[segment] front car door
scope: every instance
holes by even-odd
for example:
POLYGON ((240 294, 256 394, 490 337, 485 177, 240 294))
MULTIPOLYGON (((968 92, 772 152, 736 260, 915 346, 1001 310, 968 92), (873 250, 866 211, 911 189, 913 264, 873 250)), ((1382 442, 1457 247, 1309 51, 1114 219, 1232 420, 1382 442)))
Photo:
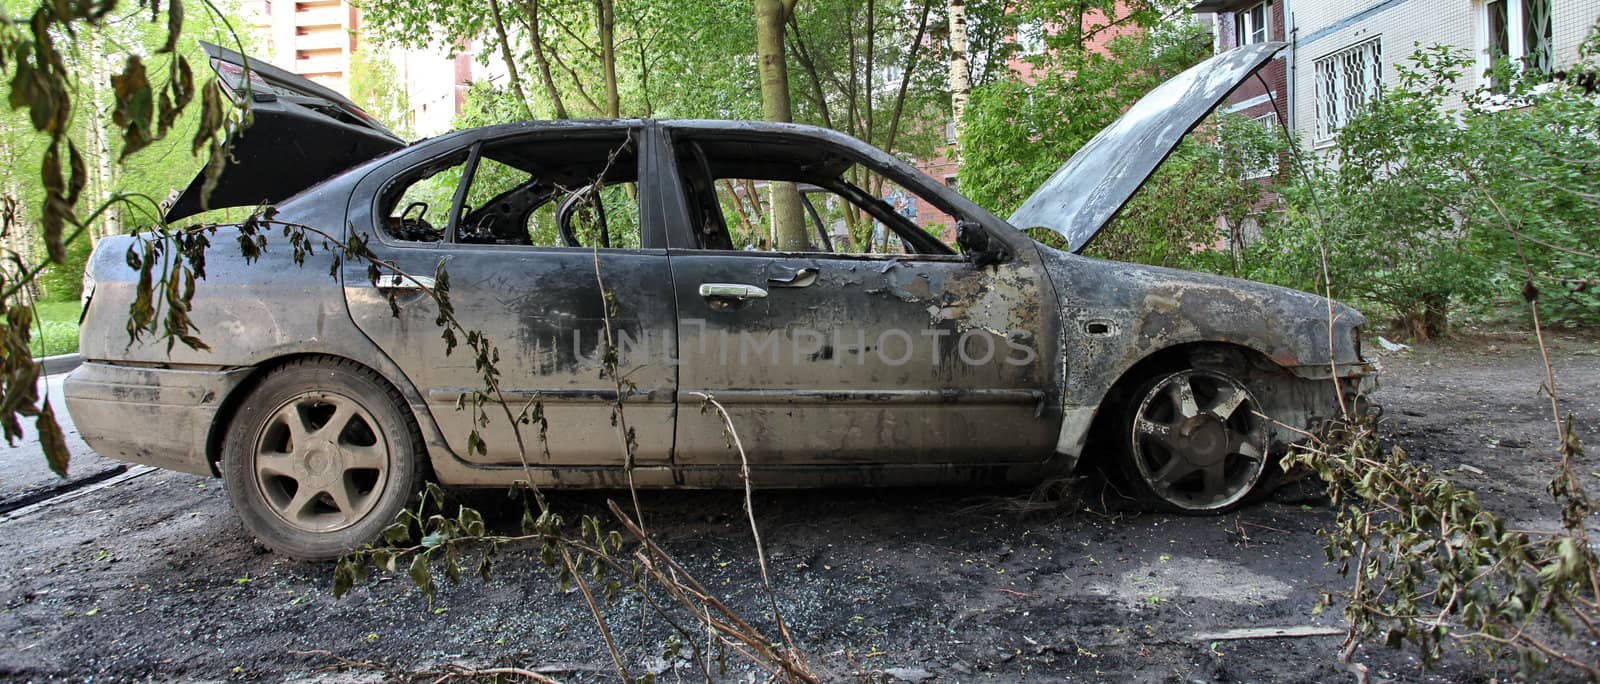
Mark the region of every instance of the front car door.
POLYGON ((698 471, 738 464, 738 454, 728 449, 718 417, 694 406, 708 394, 726 407, 754 466, 767 474, 764 482, 783 484, 779 471, 830 466, 871 466, 938 471, 950 465, 1039 463, 1051 456, 1060 423, 1061 354, 1056 347, 1054 294, 1033 250, 1019 250, 1001 263, 979 267, 904 217, 900 201, 881 184, 872 192, 849 182, 853 178, 899 185, 951 213, 961 213, 895 160, 853 141, 792 137, 791 133, 685 122, 667 125, 683 203, 669 229, 670 259, 679 312, 680 398, 676 461, 686 481, 695 482, 698 471), (802 183, 814 251, 784 253, 766 250, 765 199, 773 183, 802 183))
POLYGON ((637 464, 665 469, 671 458, 674 424, 676 320, 658 204, 646 185, 645 125, 622 123, 508 125, 431 142, 378 168, 359 185, 350 208, 350 226, 368 236, 370 248, 381 259, 428 282, 443 261, 455 318, 468 331, 480 331, 495 348, 499 385, 514 415, 530 415, 538 403, 548 421, 548 455, 532 422, 513 430, 504 410, 492 401, 479 412, 472 402, 487 383, 468 340, 457 331, 457 348, 447 355, 435 303, 411 281, 384 269, 374 285, 364 263, 347 263, 343 277, 350 312, 359 327, 400 366, 422 394, 455 456, 474 466, 489 467, 554 466, 547 474, 584 485, 584 466, 613 469, 625 463, 620 440, 612 421, 612 406, 619 393, 615 376, 602 373, 607 328, 601 287, 624 294, 611 328, 619 350, 617 369, 626 380, 627 422, 637 435, 637 464), (469 440, 476 427, 483 440, 481 447, 469 440))

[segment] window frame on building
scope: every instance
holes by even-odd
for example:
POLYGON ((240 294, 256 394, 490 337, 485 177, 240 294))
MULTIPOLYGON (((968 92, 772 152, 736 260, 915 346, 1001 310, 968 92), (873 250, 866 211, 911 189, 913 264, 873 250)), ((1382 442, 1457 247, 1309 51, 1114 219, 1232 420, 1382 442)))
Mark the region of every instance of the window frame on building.
POLYGON ((1264 0, 1249 7, 1237 11, 1235 15, 1235 46, 1241 46, 1267 42, 1271 40, 1271 0, 1264 0))
MULTIPOLYGON (((1243 176, 1246 180, 1273 177, 1278 175, 1280 169, 1278 156, 1274 155, 1266 162, 1265 166, 1258 168, 1246 168, 1243 176)), ((1270 130, 1276 132, 1280 125, 1279 114, 1275 109, 1249 118, 1252 124, 1265 126, 1270 130)))
POLYGON ((1551 73, 1554 69, 1553 13, 1551 0, 1481 0, 1478 4, 1479 54, 1480 72, 1488 73, 1500 59, 1507 59, 1519 67, 1541 73, 1551 73), (1529 42, 1542 41, 1542 46, 1536 44, 1530 48, 1529 42), (1543 31, 1537 30, 1542 23, 1543 31))
POLYGON ((1366 104, 1379 96, 1383 86, 1383 60, 1381 34, 1330 52, 1313 61, 1314 97, 1314 144, 1320 146, 1331 142, 1339 130, 1351 120, 1366 104))

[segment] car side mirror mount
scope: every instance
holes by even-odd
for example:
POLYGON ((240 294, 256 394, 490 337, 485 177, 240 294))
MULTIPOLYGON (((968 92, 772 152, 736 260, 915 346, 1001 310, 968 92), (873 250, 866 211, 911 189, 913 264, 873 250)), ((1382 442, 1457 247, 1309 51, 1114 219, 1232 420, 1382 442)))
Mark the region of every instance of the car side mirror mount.
POLYGON ((957 221, 956 242, 969 262, 979 268, 1006 262, 1012 258, 1011 250, 977 222, 964 218, 957 221))

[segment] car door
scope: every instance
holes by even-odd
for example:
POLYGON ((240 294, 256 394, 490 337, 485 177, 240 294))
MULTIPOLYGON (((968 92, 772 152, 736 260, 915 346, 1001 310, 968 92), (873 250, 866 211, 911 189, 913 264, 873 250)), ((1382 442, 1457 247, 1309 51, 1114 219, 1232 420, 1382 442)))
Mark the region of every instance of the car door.
POLYGON ((422 394, 454 454, 475 465, 506 466, 522 462, 521 434, 529 464, 619 467, 625 460, 611 411, 619 392, 615 375, 603 374, 607 326, 601 286, 621 295, 611 326, 619 352, 616 370, 626 379, 627 425, 637 433, 637 464, 665 464, 671 459, 674 422, 676 319, 659 213, 647 183, 626 194, 621 186, 642 177, 644 125, 552 124, 484 132, 474 140, 449 140, 423 147, 379 168, 358 186, 350 211, 351 228, 366 235, 377 258, 417 278, 400 277, 385 266, 374 284, 363 262, 344 265, 344 283, 349 310, 357 325, 402 368, 422 394), (533 423, 514 430, 505 410, 493 401, 478 412, 473 397, 487 386, 475 352, 461 330, 454 333, 459 346, 447 354, 437 305, 418 285, 432 285, 439 264, 447 270, 449 299, 462 329, 481 332, 494 349, 490 355, 511 414, 518 417, 538 403, 548 421, 548 457, 533 423), (605 231, 564 231, 548 222, 592 200, 597 179, 604 183, 614 229, 626 215, 633 239, 612 235, 610 245, 588 241, 605 231), (485 443, 481 453, 468 442, 476 425, 485 443))
MULTIPOLYGON (((766 181, 822 182, 798 170, 827 167, 831 160, 803 158, 816 140, 727 139, 715 131, 672 129, 673 151, 684 192, 669 251, 679 313, 680 405, 676 442, 679 468, 736 464, 739 456, 728 448, 716 415, 697 410, 696 403, 711 395, 726 408, 755 467, 1038 462, 1050 456, 1060 422, 1059 403, 1051 391, 1060 356, 1047 333, 1054 320, 1045 307, 1054 295, 1038 264, 1019 259, 981 268, 925 234, 910 236, 926 253, 852 254, 823 251, 786 253, 737 248, 726 238, 729 222, 701 209, 716 203, 725 208, 739 200, 709 198, 707 186, 726 190, 755 185, 730 181, 729 174, 764 174, 766 181)), ((817 211, 810 211, 817 245, 828 231, 817 211)), ((804 195, 815 203, 814 187, 804 195)))

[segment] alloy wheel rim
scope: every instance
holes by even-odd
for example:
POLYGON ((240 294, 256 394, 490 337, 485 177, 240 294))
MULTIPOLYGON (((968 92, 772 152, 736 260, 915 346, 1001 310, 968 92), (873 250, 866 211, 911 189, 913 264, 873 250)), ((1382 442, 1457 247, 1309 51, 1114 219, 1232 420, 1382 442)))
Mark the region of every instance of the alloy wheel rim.
POLYGON ((1267 444, 1265 423, 1258 414, 1259 406, 1247 389, 1234 378, 1215 372, 1187 370, 1170 375, 1151 388, 1139 405, 1131 436, 1135 465, 1147 486, 1164 501, 1186 510, 1213 510, 1228 507, 1246 496, 1259 480, 1266 464, 1267 444))
POLYGON ((315 533, 333 532, 355 525, 376 507, 389 471, 389 448, 371 413, 354 399, 335 393, 316 391, 296 395, 274 409, 255 439, 253 471, 257 488, 270 510, 286 524, 298 530, 315 533))

